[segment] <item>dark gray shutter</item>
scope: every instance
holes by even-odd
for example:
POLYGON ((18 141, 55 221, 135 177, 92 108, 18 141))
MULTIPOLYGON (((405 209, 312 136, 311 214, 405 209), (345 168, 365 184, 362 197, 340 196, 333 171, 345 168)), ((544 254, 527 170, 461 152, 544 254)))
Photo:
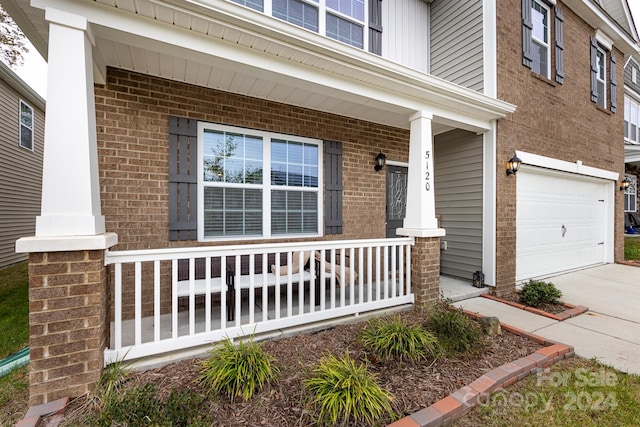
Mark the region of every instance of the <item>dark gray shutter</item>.
POLYGON ((610 111, 616 113, 617 96, 616 89, 617 89, 616 68, 617 61, 613 50, 610 54, 610 111))
POLYGON ((169 116, 169 240, 197 240, 197 121, 192 119, 173 117, 169 116))
POLYGON ((560 84, 563 84, 564 76, 564 56, 563 58, 564 46, 563 27, 564 17, 562 12, 557 6, 555 9, 555 81, 560 84))
POLYGON ((597 102, 598 98, 597 85, 597 75, 598 71, 597 66, 597 40, 592 36, 590 37, 591 65, 591 102, 597 102))
POLYGON ((324 141, 325 205, 325 234, 342 234, 342 228, 343 224, 342 215, 342 197, 343 193, 342 166, 342 143, 335 141, 324 141))
POLYGON ((382 52, 382 0, 369 0, 369 51, 380 56, 382 52))
POLYGON ((533 64, 532 43, 532 35, 533 25, 532 21, 531 0, 522 0, 522 59, 523 65, 531 69, 533 64))

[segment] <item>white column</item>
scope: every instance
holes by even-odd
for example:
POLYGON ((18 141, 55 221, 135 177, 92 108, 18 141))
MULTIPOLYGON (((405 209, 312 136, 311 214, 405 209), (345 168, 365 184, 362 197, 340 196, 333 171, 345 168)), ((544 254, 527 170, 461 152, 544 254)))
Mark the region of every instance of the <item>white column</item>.
POLYGON ((444 230, 438 228, 437 220, 435 216, 435 208, 434 185, 433 181, 434 171, 432 121, 433 115, 425 111, 420 111, 410 118, 410 139, 407 196, 406 215, 402 228, 397 231, 398 234, 419 237, 427 237, 444 236, 444 230))
POLYGON ((36 236, 89 236, 103 234, 105 230, 104 218, 101 214, 97 154, 93 76, 92 47, 94 40, 90 25, 85 17, 75 15, 48 8, 45 15, 49 25, 47 108, 46 114, 41 215, 36 220, 36 236))

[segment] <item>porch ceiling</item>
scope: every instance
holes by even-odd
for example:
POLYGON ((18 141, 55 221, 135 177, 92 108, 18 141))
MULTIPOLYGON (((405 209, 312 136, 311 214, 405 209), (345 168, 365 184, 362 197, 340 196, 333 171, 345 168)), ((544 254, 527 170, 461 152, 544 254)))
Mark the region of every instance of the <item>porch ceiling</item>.
POLYGON ((48 29, 44 10, 49 7, 87 17, 95 33, 94 60, 94 78, 97 83, 104 83, 106 67, 110 66, 197 85, 403 128, 409 128, 408 118, 420 109, 433 113, 433 133, 439 133, 455 127, 480 132, 490 128, 490 122, 515 110, 514 106, 370 54, 227 1, 195 0, 96 0, 31 0, 9 0, 5 7, 45 58, 48 29))

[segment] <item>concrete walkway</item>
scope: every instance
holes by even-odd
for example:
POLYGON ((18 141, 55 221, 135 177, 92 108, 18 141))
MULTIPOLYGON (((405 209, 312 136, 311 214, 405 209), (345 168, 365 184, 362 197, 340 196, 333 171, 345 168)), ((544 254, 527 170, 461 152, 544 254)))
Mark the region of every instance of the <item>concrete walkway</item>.
POLYGON ((563 300, 574 305, 583 305, 589 307, 589 311, 579 316, 560 322, 519 309, 505 304, 480 297, 454 303, 456 306, 488 316, 497 316, 501 321, 524 330, 574 347, 576 355, 586 358, 594 358, 621 371, 640 375, 640 267, 614 264, 608 264, 544 279, 555 284, 563 293, 563 300))

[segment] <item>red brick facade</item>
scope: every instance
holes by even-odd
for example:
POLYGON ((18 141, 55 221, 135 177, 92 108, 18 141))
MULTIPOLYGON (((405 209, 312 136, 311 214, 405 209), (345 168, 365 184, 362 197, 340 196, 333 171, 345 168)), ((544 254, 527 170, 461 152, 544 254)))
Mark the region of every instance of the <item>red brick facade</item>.
MULTIPOLYGON (((517 177, 506 177, 504 164, 518 150, 575 163, 579 159, 584 165, 624 173, 623 138, 623 75, 624 55, 613 47, 617 58, 617 96, 618 112, 614 113, 598 108, 590 99, 590 46, 589 37, 595 35, 595 30, 587 25, 566 6, 557 2, 564 13, 564 55, 565 77, 562 85, 538 76, 522 64, 521 13, 521 1, 497 2, 497 26, 498 98, 517 105, 517 111, 498 122, 497 179, 497 264, 496 281, 498 294, 512 290, 515 276, 516 229, 515 231, 517 177)), ((622 231, 622 194, 616 194, 615 249, 615 259, 621 259, 623 250, 622 231)))

